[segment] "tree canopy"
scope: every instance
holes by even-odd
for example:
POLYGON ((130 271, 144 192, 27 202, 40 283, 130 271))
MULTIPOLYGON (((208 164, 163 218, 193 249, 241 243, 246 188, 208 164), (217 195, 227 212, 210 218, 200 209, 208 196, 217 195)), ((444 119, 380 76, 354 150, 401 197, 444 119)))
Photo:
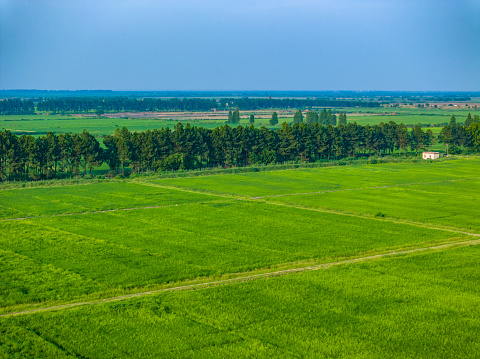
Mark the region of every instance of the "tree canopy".
MULTIPOLYGON (((289 124, 285 122, 278 129, 259 128, 252 125, 231 127, 227 124, 210 130, 178 122, 173 129, 164 128, 132 133, 126 128, 117 128, 113 134, 103 137, 103 147, 97 139, 86 130, 79 134, 55 134, 49 131, 45 136, 17 135, 8 130, 0 131, 0 180, 31 180, 83 175, 105 162, 113 173, 126 173, 126 168, 135 173, 221 166, 225 167, 275 163, 291 161, 313 161, 328 159, 390 154, 397 150, 401 155, 409 148, 416 153, 435 144, 436 138, 431 130, 424 131, 418 124, 410 132, 405 125, 392 122, 362 126, 352 122, 336 126, 322 125, 318 122, 289 124)), ((467 128, 453 120, 442 129, 438 138, 454 152, 464 149, 480 152, 480 121, 472 122, 467 128)), ((271 120, 278 119, 275 112, 271 120)))
POLYGON ((278 116, 276 112, 273 112, 271 117, 269 121, 269 124, 273 126, 277 124, 278 124, 278 116))

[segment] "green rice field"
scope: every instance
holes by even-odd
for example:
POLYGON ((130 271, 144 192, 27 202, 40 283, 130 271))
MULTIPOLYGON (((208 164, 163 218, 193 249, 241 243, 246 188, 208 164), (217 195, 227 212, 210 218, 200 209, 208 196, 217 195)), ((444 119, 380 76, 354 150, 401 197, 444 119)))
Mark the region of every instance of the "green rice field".
MULTIPOLYGON (((132 131, 144 131, 168 127, 173 128, 178 121, 208 128, 214 128, 224 124, 226 120, 226 114, 217 118, 205 118, 204 113, 194 113, 180 114, 173 112, 169 118, 156 116, 150 113, 147 118, 140 115, 120 114, 113 118, 107 116, 99 118, 92 114, 87 117, 83 116, 67 114, 10 115, 0 116, 0 130, 9 130, 15 133, 42 135, 49 131, 56 133, 80 133, 85 129, 97 137, 114 133, 115 129, 125 127, 132 131)), ((338 108, 333 110, 346 112, 350 122, 356 122, 360 125, 374 125, 382 122, 386 123, 392 121, 409 125, 421 124, 429 126, 441 123, 447 123, 452 115, 456 116, 458 122, 464 122, 468 113, 475 115, 480 113, 480 109, 468 108, 406 108, 402 107, 396 108, 383 107, 379 108, 338 108)), ((268 121, 269 117, 273 111, 263 110, 259 111, 242 111, 241 125, 249 125, 248 117, 252 112, 256 117, 255 126, 269 126, 268 121)), ((281 110, 279 114, 279 125, 285 121, 289 123, 293 121, 294 110, 281 110)), ((211 115, 216 115, 212 111, 211 115)))
POLYGON ((476 157, 442 161, 413 163, 390 163, 379 165, 367 165, 288 170, 280 171, 260 172, 189 178, 177 178, 152 180, 156 184, 209 192, 249 196, 253 197, 284 194, 335 190, 356 189, 361 188, 367 189, 371 187, 383 186, 400 185, 460 179, 475 179, 480 177, 480 158, 476 157))
POLYGON ((2 306, 53 300, 69 300, 90 293, 106 296, 113 290, 117 292, 138 287, 153 286, 203 277, 213 277, 228 273, 243 272, 288 263, 314 260, 323 262, 339 258, 440 242, 468 240, 466 235, 401 224, 316 212, 258 203, 232 201, 226 202, 145 210, 66 216, 43 217, 21 221, 2 221, 0 225, 3 234, 0 243, 5 263, 10 270, 5 270, 3 276, 16 279, 3 285, 2 306), (17 271, 18 264, 25 261, 27 267, 48 265, 48 284, 45 291, 40 291, 36 281, 46 282, 42 273, 31 278, 28 273, 17 271), (72 283, 63 279, 66 273, 68 278, 78 277, 79 296, 70 295, 72 283), (58 291, 47 290, 52 287, 65 287, 65 296, 61 296, 58 291))
POLYGON ((178 178, 137 177, 131 180, 101 180, 46 187, 0 189, 0 358, 272 358, 387 358, 473 358, 479 350, 480 325, 479 253, 480 225, 478 205, 480 189, 480 160, 477 156, 436 161, 371 164, 178 178), (178 291, 171 288, 215 282, 219 284, 178 291), (298 273, 278 276, 272 272, 292 269, 298 273), (118 296, 136 294, 141 296, 106 302, 118 296), (51 308, 66 303, 73 307, 51 308))
MULTIPOLYGON (((91 134, 97 137, 115 133, 115 129, 125 127, 132 131, 142 131, 165 128, 167 127, 172 128, 180 121, 184 124, 189 123, 193 126, 201 126, 205 128, 215 128, 225 124, 227 117, 221 118, 202 118, 202 114, 191 113, 191 116, 184 118, 175 117, 174 111, 170 118, 158 117, 131 117, 125 116, 112 118, 108 117, 102 117, 100 118, 92 116, 86 117, 80 116, 52 114, 32 115, 12 115, 0 116, 0 130, 8 130, 14 133, 21 134, 30 134, 36 136, 45 134, 49 131, 57 134, 66 132, 75 133, 81 133, 84 129, 88 129, 91 134)), ((268 118, 257 118, 256 123, 257 126, 268 126, 268 118)), ((249 118, 242 118, 241 125, 249 125, 249 118)), ((292 118, 286 117, 281 117, 280 120, 292 121, 293 115, 292 118)), ((262 117, 267 116, 262 113, 262 117)))
POLYGON ((455 115, 457 122, 464 122, 469 112, 472 116, 479 113, 480 109, 470 108, 454 108, 450 107, 436 108, 418 108, 404 107, 388 108, 382 107, 380 108, 368 108, 362 109, 358 108, 352 109, 344 109, 347 113, 347 117, 348 121, 356 122, 360 125, 374 125, 382 122, 386 123, 390 121, 407 125, 411 125, 422 124, 426 126, 443 123, 448 123, 452 115, 455 115))
POLYGON ((406 186, 397 186, 386 188, 378 188, 361 190, 330 192, 306 195, 287 195, 280 197, 270 197, 268 200, 313 208, 346 212, 350 213, 365 214, 371 216, 380 215, 385 218, 395 218, 455 227, 480 233, 480 208, 479 203, 480 179, 475 179, 406 186))
POLYGON ((480 286, 479 246, 337 267, 326 270, 235 284, 203 290, 161 294, 120 302, 0 319, 1 342, 0 351, 2 357, 68 358, 273 358, 315 358, 324 357, 349 358, 476 358, 480 348, 478 337, 480 329, 480 286))
POLYGON ((82 185, 52 187, 44 188, 25 188, 0 191, 0 218, 12 218, 60 214, 78 213, 119 209, 137 208, 157 206, 164 206, 215 200, 219 198, 202 193, 184 192, 117 181, 104 181, 99 183, 88 184, 88 181, 82 185))

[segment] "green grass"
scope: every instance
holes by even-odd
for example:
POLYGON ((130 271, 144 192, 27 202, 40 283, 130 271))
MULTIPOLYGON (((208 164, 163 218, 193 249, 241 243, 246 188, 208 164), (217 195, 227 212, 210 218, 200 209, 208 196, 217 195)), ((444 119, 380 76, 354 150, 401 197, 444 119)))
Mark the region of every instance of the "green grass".
POLYGON ((1 337, 0 354, 4 358, 25 357, 45 358, 76 357, 101 358, 299 358, 476 358, 480 349, 478 335, 480 328, 480 268, 478 260, 480 248, 477 246, 452 250, 337 267, 326 270, 242 283, 196 291, 168 293, 120 302, 31 315, 0 319, 1 337))
POLYGON ((4 252, 3 278, 17 278, 14 282, 4 282, 0 298, 1 306, 57 300, 69 300, 87 293, 120 291, 137 287, 147 287, 204 277, 215 277, 228 273, 244 272, 293 262, 330 261, 336 258, 376 253, 397 248, 413 247, 455 240, 466 240, 471 238, 461 234, 381 221, 265 204, 239 201, 193 204, 155 209, 56 217, 42 217, 28 220, 0 222, 0 247, 4 252), (60 290, 42 291, 24 268, 36 267, 40 273, 43 265, 48 265, 46 275, 38 274, 40 284, 52 276, 52 285, 60 290), (79 296, 72 295, 72 286, 78 288, 79 296), (68 280, 63 280, 65 272, 68 280))
POLYGON ((31 216, 50 215, 66 213, 78 213, 90 211, 98 211, 115 209, 173 205, 196 202, 218 200, 218 197, 197 193, 190 193, 130 183, 107 180, 102 182, 93 183, 85 182, 79 185, 41 188, 32 188, 16 189, 0 191, 0 218, 11 218, 31 216))
POLYGON ((353 213, 366 214, 372 216, 381 214, 387 218, 397 218, 419 222, 450 226, 480 233, 480 207, 478 203, 480 199, 480 180, 471 180, 396 187, 371 189, 292 196, 276 197, 268 198, 268 200, 302 206, 353 213))
POLYGON ((0 191, 0 218, 33 217, 22 221, 0 221, 0 229, 3 235, 0 239, 2 277, 12 279, 2 282, 1 306, 6 307, 31 303, 64 301, 87 296, 96 297, 191 280, 301 263, 323 262, 345 257, 468 238, 460 234, 390 222, 391 217, 441 226, 445 225, 470 231, 480 231, 476 202, 480 184, 475 180, 369 189, 369 187, 478 177, 479 160, 472 158, 439 162, 403 163, 278 171, 201 177, 154 180, 151 186, 141 178, 138 183, 110 181, 71 186, 16 189, 0 191), (307 208, 354 213, 368 217, 363 218, 313 211, 307 208), (287 195, 251 201, 246 196, 278 195, 287 195), (312 191, 340 191, 320 194, 288 195, 312 191), (122 211, 83 214, 79 213, 113 209, 122 211), (232 197, 217 196, 216 191, 232 193, 232 197), (176 186, 181 190, 174 190, 160 186, 176 186), (192 192, 197 190, 211 193, 192 192))
MULTIPOLYGON (((135 182, 119 181, 80 182, 64 186, 7 189, 0 193, 0 313, 113 296, 268 271, 299 267, 397 250, 479 238, 429 227, 452 227, 480 233, 478 204, 480 159, 473 157, 446 161, 317 168, 171 179, 137 178, 135 182), (397 221, 424 222, 424 227, 397 221), (326 193, 291 195, 317 191, 335 191, 326 193), (254 200, 250 197, 283 195, 254 200), (80 214, 115 209, 119 211, 80 214), (24 220, 7 220, 19 217, 32 217, 24 220)), ((480 349, 478 337, 480 330, 479 245, 469 247, 411 254, 334 267, 318 271, 185 292, 166 292, 136 299, 0 319, 0 357, 11 358, 172 358, 274 358, 323 357, 354 358, 473 358, 480 349)))
MULTIPOLYGON (((0 130, 6 129, 14 132, 21 132, 30 133, 33 135, 41 135, 49 131, 56 133, 63 133, 67 132, 76 133, 81 133, 85 128, 95 136, 105 135, 113 133, 117 127, 127 127, 132 131, 143 131, 150 129, 165 127, 172 127, 178 122, 165 119, 143 118, 111 118, 79 117, 68 115, 12 115, 8 116, 0 116, 0 130)), ((206 122, 206 127, 209 127, 206 122)))
MULTIPOLYGON (((184 119, 174 118, 179 113, 171 112, 171 119, 150 117, 127 118, 89 117, 81 117, 69 115, 49 115, 45 114, 39 115, 16 115, 0 116, 0 130, 8 130, 19 133, 29 133, 33 135, 41 135, 49 131, 56 133, 80 133, 85 129, 96 136, 112 134, 117 127, 126 127, 133 131, 144 131, 168 127, 173 128, 178 121, 208 128, 214 128, 224 124, 227 118, 219 119, 202 119, 200 114, 191 113, 190 119, 184 119)), ((337 108, 336 111, 347 112, 348 120, 363 125, 372 125, 392 121, 409 125, 416 124, 435 124, 448 122, 452 115, 456 116, 458 122, 463 122, 469 112, 473 115, 480 113, 480 109, 448 108, 443 109, 421 108, 337 108)), ((252 111, 256 115, 255 126, 268 126, 268 118, 258 118, 262 116, 269 116, 273 110, 252 111)), ((280 111, 279 125, 285 121, 292 122, 294 109, 286 112, 280 111)), ((248 118, 241 118, 241 125, 249 125, 248 118)), ((242 117, 247 117, 251 112, 242 113, 242 117)))
MULTIPOLYGON (((364 115, 364 114, 356 116, 354 114, 346 116, 349 122, 355 122, 358 124, 363 126, 380 124, 381 122, 386 123, 392 121, 399 124, 402 123, 406 125, 414 125, 418 124, 427 125, 427 126, 444 123, 448 123, 453 113, 448 114, 432 114, 424 115, 410 114, 396 115, 392 114, 364 115)), ((468 113, 463 113, 460 115, 456 114, 457 123, 463 123, 465 120, 468 113)))
MULTIPOLYGON (((195 119, 195 113, 192 113, 191 119, 175 119, 175 113, 172 113, 172 119, 140 117, 136 118, 81 117, 69 115, 16 115, 0 116, 0 131, 9 130, 14 133, 29 134, 36 136, 45 134, 49 131, 57 134, 66 132, 75 133, 80 133, 85 129, 96 137, 111 134, 118 128, 126 127, 131 131, 143 131, 164 128, 168 127, 173 128, 179 121, 184 124, 189 123, 193 126, 199 126, 212 129, 225 124, 226 120, 226 116, 222 119, 195 119)), ((256 119, 255 126, 268 126, 268 119, 256 119)), ((241 125, 248 125, 250 120, 242 118, 241 125)), ((292 120, 280 118, 281 123, 285 120, 292 120)))
POLYGON ((379 165, 370 165, 331 167, 265 172, 186 178, 161 179, 151 181, 154 183, 182 188, 189 188, 206 191, 227 193, 250 196, 263 196, 280 194, 308 192, 357 188, 448 180, 463 178, 480 178, 480 159, 476 157, 463 159, 432 162, 427 161, 413 164, 409 163, 391 163, 379 165))
POLYGON ((408 108, 400 107, 398 108, 384 107, 378 108, 347 108, 343 109, 347 114, 347 121, 356 122, 360 125, 375 125, 382 122, 386 123, 390 121, 407 125, 414 125, 418 124, 427 125, 431 125, 449 122, 451 116, 455 115, 458 123, 463 123, 470 112, 473 115, 480 113, 480 109, 454 108, 455 107, 439 108, 408 108))

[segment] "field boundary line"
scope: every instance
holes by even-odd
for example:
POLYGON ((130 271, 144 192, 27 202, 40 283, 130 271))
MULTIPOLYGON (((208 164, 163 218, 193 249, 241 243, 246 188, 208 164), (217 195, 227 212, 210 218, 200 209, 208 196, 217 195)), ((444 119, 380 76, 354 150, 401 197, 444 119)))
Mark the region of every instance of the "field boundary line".
POLYGON ((286 194, 258 197, 254 197, 247 195, 240 195, 225 193, 216 193, 212 191, 205 192, 197 189, 185 188, 181 188, 173 186, 168 186, 147 182, 131 182, 143 185, 193 193, 202 194, 238 200, 242 200, 255 202, 255 201, 269 204, 319 212, 355 217, 370 220, 387 221, 394 223, 421 227, 436 230, 440 230, 473 236, 480 236, 480 234, 467 232, 463 229, 454 227, 453 226, 447 227, 437 226, 431 223, 418 222, 400 218, 396 219, 392 218, 376 218, 355 213, 342 212, 328 209, 314 208, 303 206, 299 206, 286 203, 263 200, 264 198, 268 198, 293 195, 321 193, 344 191, 361 190, 379 188, 377 189, 399 186, 406 186, 427 184, 474 180, 479 180, 480 176, 473 178, 465 178, 455 179, 433 182, 424 182, 403 184, 384 186, 379 186, 356 189, 350 189, 326 191, 304 193, 292 194, 286 194))
POLYGON ((136 293, 117 296, 96 300, 70 303, 51 306, 20 311, 0 314, 0 317, 8 317, 32 314, 42 312, 62 310, 82 306, 102 304, 126 300, 151 295, 168 292, 177 292, 191 290, 204 289, 231 284, 240 283, 248 281, 282 276, 290 274, 331 268, 332 267, 376 260, 384 258, 392 257, 430 251, 439 251, 451 248, 457 248, 471 246, 480 244, 480 239, 471 240, 441 244, 418 248, 404 250, 400 250, 362 257, 360 257, 302 267, 281 270, 232 278, 200 283, 153 290, 136 293))
MULTIPOLYGON (((0 187, 0 192, 4 191, 21 190, 35 189, 44 188, 42 189, 49 188, 70 187, 72 186, 87 185, 102 183, 109 183, 105 180, 101 180, 97 182, 92 181, 92 182, 73 183, 67 184, 62 184, 44 185, 25 187, 16 187, 12 186, 12 188, 4 188, 0 187)), ((36 183, 34 182, 29 182, 32 183, 36 183)))
POLYGON ((309 194, 335 192, 371 189, 377 189, 401 186, 408 186, 450 182, 474 180, 480 180, 480 177, 476 177, 472 178, 463 178, 439 181, 411 183, 383 186, 377 186, 364 188, 336 190, 314 192, 291 194, 285 194, 256 197, 247 195, 223 193, 218 193, 211 191, 203 191, 199 189, 183 188, 172 186, 160 185, 155 183, 145 182, 131 182, 143 185, 193 193, 202 194, 232 199, 250 201, 255 202, 255 201, 269 204, 319 212, 355 217, 370 220, 387 221, 394 223, 421 227, 436 230, 440 230, 473 236, 480 236, 480 234, 468 232, 461 228, 457 228, 452 226, 448 227, 437 226, 431 223, 418 222, 400 218, 396 219, 392 218, 376 218, 355 213, 350 213, 326 209, 314 208, 302 206, 298 206, 291 204, 264 200, 264 198, 270 198, 293 195, 309 194))
POLYGON ((269 204, 282 207, 296 208, 296 209, 312 211, 316 212, 333 214, 346 216, 378 221, 384 222, 388 222, 426 228, 428 229, 444 231, 461 234, 478 237, 480 237, 480 233, 475 233, 469 232, 463 229, 454 227, 447 227, 437 226, 431 223, 418 222, 405 219, 397 218, 383 218, 385 217, 378 218, 354 213, 344 212, 328 209, 316 208, 293 205, 293 204, 279 202, 267 201, 259 200, 263 203, 269 204))
POLYGON ((32 219, 41 218, 47 218, 67 216, 71 216, 92 214, 113 212, 122 211, 128 211, 141 210, 162 208, 175 207, 197 204, 206 203, 219 203, 226 202, 234 200, 234 198, 230 198, 232 199, 227 199, 214 201, 202 202, 202 201, 177 204, 168 205, 152 206, 137 207, 112 209, 92 211, 81 212, 67 213, 63 213, 47 215, 29 216, 14 218, 6 218, 0 219, 0 222, 9 221, 16 221, 32 219))
POLYGON ((409 186, 422 185, 444 183, 448 182, 463 181, 476 180, 480 180, 480 176, 475 178, 467 178, 455 179, 439 181, 411 183, 398 184, 382 186, 378 186, 358 188, 331 190, 318 191, 310 192, 296 193, 282 194, 272 195, 253 197, 251 198, 256 200, 259 199, 280 197, 289 196, 294 196, 316 194, 331 193, 349 191, 357 191, 373 189, 379 189, 396 187, 409 186))
POLYGON ((184 192, 199 194, 234 199, 238 199, 242 198, 247 199, 251 199, 252 197, 248 195, 234 194, 222 193, 218 193, 211 191, 206 191, 208 190, 203 191, 200 189, 193 189, 189 188, 172 186, 168 185, 163 185, 155 183, 139 181, 130 181, 128 182, 141 185, 161 188, 166 189, 179 191, 184 192))

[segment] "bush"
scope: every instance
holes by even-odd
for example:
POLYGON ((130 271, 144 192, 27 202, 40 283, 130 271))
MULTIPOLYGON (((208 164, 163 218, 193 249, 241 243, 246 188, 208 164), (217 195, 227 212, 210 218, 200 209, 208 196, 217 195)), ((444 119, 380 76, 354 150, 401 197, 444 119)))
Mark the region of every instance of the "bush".
POLYGON ((114 178, 116 176, 116 172, 112 170, 108 172, 105 176, 107 178, 114 178))
POLYGON ((448 154, 454 155, 461 154, 462 152, 461 148, 457 147, 451 147, 448 152, 450 153, 448 154))

